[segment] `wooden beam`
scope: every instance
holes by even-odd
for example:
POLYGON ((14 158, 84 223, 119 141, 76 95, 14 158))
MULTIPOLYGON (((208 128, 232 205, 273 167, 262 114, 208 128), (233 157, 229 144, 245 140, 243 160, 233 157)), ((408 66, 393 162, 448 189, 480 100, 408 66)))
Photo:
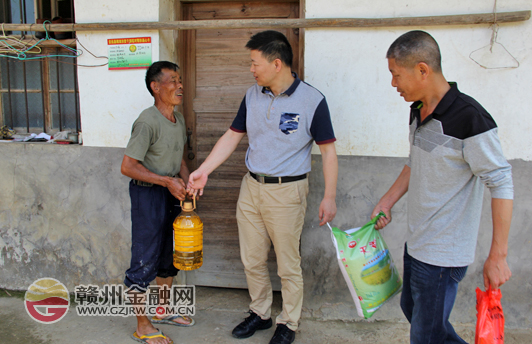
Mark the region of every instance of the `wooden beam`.
MULTIPOLYGON (((415 17, 379 18, 356 18, 306 19, 302 18, 294 19, 258 19, 224 20, 175 21, 167 22, 136 22, 102 23, 51 24, 46 24, 46 30, 55 32, 88 31, 142 30, 184 30, 207 29, 226 29, 277 28, 317 28, 332 27, 355 28, 382 27, 415 26, 456 25, 490 24, 494 22, 501 23, 516 22, 529 20, 531 16, 531 10, 526 11, 506 12, 497 13, 495 18, 494 13, 415 17)), ((45 31, 42 24, 13 24, 3 23, 2 26, 5 31, 45 31)))

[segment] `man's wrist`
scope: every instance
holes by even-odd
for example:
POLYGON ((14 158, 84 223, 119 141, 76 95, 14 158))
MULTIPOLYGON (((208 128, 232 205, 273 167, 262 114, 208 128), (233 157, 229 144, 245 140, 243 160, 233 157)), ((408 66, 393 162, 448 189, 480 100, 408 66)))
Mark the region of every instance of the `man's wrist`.
POLYGON ((165 176, 161 176, 161 185, 167 188, 171 185, 172 181, 173 178, 171 177, 165 176))
POLYGON ((335 201, 336 197, 336 194, 330 195, 332 194, 324 194, 323 200, 331 201, 335 201))
POLYGON ((195 171, 197 172, 208 177, 212 171, 208 167, 203 164, 195 171))
POLYGON ((489 253, 488 258, 488 259, 492 259, 496 260, 505 259, 507 258, 507 250, 497 249, 499 248, 492 248, 489 253))
POLYGON ((387 198, 383 198, 378 202, 378 206, 382 209, 391 210, 395 204, 396 203, 391 200, 387 198))

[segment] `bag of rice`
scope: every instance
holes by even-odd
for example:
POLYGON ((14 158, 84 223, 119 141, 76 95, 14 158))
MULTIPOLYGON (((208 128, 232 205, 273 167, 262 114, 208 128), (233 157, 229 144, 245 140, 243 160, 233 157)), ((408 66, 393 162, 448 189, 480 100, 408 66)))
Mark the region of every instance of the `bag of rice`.
POLYGON ((393 261, 386 244, 381 235, 375 228, 376 221, 385 213, 380 212, 376 217, 361 227, 343 231, 335 227, 331 228, 331 237, 336 250, 340 269, 345 279, 358 311, 358 315, 368 320, 386 301, 402 290, 402 280, 393 261))

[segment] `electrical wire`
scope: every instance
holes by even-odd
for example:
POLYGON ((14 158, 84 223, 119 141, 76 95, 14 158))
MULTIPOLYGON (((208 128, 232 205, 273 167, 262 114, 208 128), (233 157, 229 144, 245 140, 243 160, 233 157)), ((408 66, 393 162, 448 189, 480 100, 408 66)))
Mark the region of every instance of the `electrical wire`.
MULTIPOLYGON (((76 40, 82 48, 95 58, 99 59, 103 58, 108 60, 108 57, 106 56, 97 56, 94 54, 89 50, 81 43, 77 37, 76 36, 76 40)), ((98 65, 81 65, 76 63, 77 66, 86 67, 100 67, 108 65, 108 62, 106 62, 106 63, 98 65)))
POLYGON ((46 21, 42 24, 46 34, 44 38, 41 39, 32 45, 28 43, 11 36, 5 36, 5 32, 2 24, 3 37, 5 37, 15 41, 27 49, 17 49, 11 45, 6 42, 3 43, 8 47, 7 49, 9 53, 14 54, 12 55, 5 54, 0 53, 0 57, 6 57, 21 60, 30 60, 53 57, 59 57, 76 58, 80 56, 83 52, 79 50, 69 47, 58 41, 54 38, 50 37, 48 31, 46 27, 46 23, 50 23, 50 21, 46 21), (73 53, 75 55, 57 54, 40 54, 43 50, 38 46, 41 42, 50 40, 55 42, 61 47, 73 53), (38 52, 32 51, 35 47, 40 50, 38 52), (27 54, 36 55, 29 58, 27 54))
MULTIPOLYGON (((52 58, 56 57, 77 58, 83 54, 83 50, 72 48, 64 44, 49 36, 48 30, 45 25, 51 23, 48 21, 43 22, 43 27, 45 30, 45 37, 38 40, 33 33, 33 40, 37 40, 36 43, 24 41, 23 40, 13 36, 5 36, 4 24, 2 22, 2 35, 0 38, 0 57, 6 57, 21 60, 29 60, 46 58, 56 62, 83 67, 100 67, 108 65, 108 62, 96 65, 83 65, 76 62, 72 63, 52 58), (55 41, 59 46, 73 53, 73 55, 61 54, 42 54, 42 49, 38 44, 48 40, 55 41), (35 55, 32 57, 28 57, 28 55, 35 55)), ((108 60, 108 56, 97 56, 94 54, 81 43, 76 36, 75 40, 83 49, 95 58, 100 59, 104 58, 108 60)))

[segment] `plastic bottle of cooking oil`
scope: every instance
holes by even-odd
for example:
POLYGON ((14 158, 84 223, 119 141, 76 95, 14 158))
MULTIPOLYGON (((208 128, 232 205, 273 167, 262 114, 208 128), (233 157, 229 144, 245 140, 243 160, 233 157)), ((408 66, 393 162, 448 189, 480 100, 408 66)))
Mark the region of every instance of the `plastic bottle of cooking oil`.
POLYGON ((194 198, 194 204, 190 201, 181 202, 182 212, 176 218, 173 224, 174 234, 174 243, 173 264, 177 269, 187 271, 194 270, 202 266, 203 260, 203 224, 200 218, 194 211, 197 205, 194 198))

